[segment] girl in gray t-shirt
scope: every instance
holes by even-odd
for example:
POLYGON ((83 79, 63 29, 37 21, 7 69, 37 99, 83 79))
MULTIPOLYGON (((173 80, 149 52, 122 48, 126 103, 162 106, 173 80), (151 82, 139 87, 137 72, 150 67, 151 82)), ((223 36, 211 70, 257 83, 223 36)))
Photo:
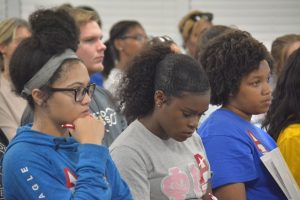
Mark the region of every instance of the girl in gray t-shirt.
POLYGON ((124 105, 124 112, 128 120, 132 122, 125 130, 113 143, 110 148, 111 154, 122 176, 129 185, 134 199, 152 200, 175 199, 215 199, 212 195, 209 182, 211 175, 210 168, 201 139, 195 132, 200 118, 208 108, 210 97, 210 89, 208 80, 201 66, 192 58, 186 55, 173 53, 169 45, 163 43, 149 45, 133 62, 123 80, 120 90, 120 98, 124 105))

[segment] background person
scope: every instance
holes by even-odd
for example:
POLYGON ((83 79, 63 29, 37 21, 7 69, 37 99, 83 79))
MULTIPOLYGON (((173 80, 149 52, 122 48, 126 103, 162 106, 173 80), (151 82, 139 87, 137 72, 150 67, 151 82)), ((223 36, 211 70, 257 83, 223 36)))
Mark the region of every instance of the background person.
POLYGON ((299 148, 300 142, 300 109, 299 105, 300 91, 299 89, 300 83, 299 77, 300 73, 300 49, 291 54, 282 70, 281 74, 278 79, 277 84, 273 93, 273 98, 272 103, 264 121, 263 126, 278 144, 280 150, 288 165, 290 170, 294 177, 299 187, 300 185, 300 152, 299 148))
POLYGON ((116 91, 119 86, 119 83, 122 76, 127 69, 130 62, 140 51, 145 45, 147 41, 147 35, 142 25, 138 21, 130 20, 124 20, 118 22, 111 27, 110 33, 109 40, 105 43, 108 49, 105 52, 104 60, 103 62, 105 67, 103 71, 103 74, 106 79, 104 82, 104 87, 114 95, 112 96, 116 96, 116 91))
POLYGON ((298 34, 289 34, 278 37, 272 43, 271 50, 271 54, 274 60, 274 70, 273 75, 271 81, 272 87, 275 88, 277 80, 282 71, 287 59, 296 49, 300 48, 300 35, 298 34))
POLYGON ((17 47, 23 40, 31 35, 30 30, 29 24, 25 20, 17 18, 8 18, 0 22, 0 58, 0 64, 3 67, 0 74, 0 131, 4 133, 3 138, 4 140, 9 141, 14 137, 16 132, 16 128, 19 126, 22 114, 26 106, 26 101, 20 97, 16 96, 16 95, 12 90, 10 77, 9 72, 9 64, 13 53, 17 47))
POLYGON ((212 26, 213 14, 209 12, 203 12, 198 10, 194 10, 186 14, 180 21, 178 26, 180 34, 181 34, 183 43, 183 47, 186 51, 186 53, 194 57, 195 57, 195 54, 198 37, 201 35, 204 30, 212 26))

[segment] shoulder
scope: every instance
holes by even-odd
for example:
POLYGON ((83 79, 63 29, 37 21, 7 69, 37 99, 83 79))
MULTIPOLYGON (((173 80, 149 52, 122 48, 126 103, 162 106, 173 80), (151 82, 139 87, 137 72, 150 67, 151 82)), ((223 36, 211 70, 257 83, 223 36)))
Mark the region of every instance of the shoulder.
POLYGON ((98 86, 97 85, 93 95, 93 98, 90 105, 91 110, 96 111, 100 110, 104 110, 108 109, 111 110, 116 111, 116 105, 114 100, 110 92, 103 88, 98 86))
POLYGON ((102 87, 98 86, 96 86, 95 90, 95 94, 100 95, 106 96, 107 97, 111 96, 110 92, 102 87))
POLYGON ((203 139, 206 137, 219 136, 225 136, 240 137, 240 133, 245 131, 247 127, 248 123, 244 122, 238 117, 234 114, 228 111, 223 109, 218 109, 220 110, 215 111, 204 123, 199 126, 198 132, 203 139))
POLYGON ((17 171, 20 172, 23 168, 27 167, 32 167, 36 169, 39 168, 44 168, 46 169, 50 167, 51 163, 49 155, 45 150, 46 146, 45 148, 36 147, 32 145, 25 143, 19 143, 9 148, 7 152, 5 154, 3 160, 3 170, 7 173, 11 172, 14 173, 17 171))
POLYGON ((296 140, 295 139, 298 138, 297 140, 300 140, 300 124, 292 124, 290 125, 284 129, 282 131, 280 134, 277 142, 278 142, 279 145, 280 143, 292 140, 296 140))
POLYGON ((139 148, 140 143, 143 142, 144 138, 144 132, 143 128, 140 127, 139 122, 135 121, 134 121, 124 130, 112 144, 109 149, 112 151, 117 148, 121 147, 122 146, 127 146, 131 148, 139 148))

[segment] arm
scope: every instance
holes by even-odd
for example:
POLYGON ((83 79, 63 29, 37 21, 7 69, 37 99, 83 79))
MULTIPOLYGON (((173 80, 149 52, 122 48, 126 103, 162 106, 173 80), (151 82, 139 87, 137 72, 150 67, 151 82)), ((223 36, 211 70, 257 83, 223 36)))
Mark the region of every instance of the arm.
POLYGON ((211 184, 209 180, 208 185, 208 186, 206 194, 202 197, 203 199, 204 200, 218 200, 214 198, 216 197, 215 194, 214 195, 211 188, 211 184))
POLYGON ((214 195, 220 200, 244 200, 248 199, 246 197, 245 185, 242 183, 233 183, 235 184, 231 184, 225 185, 215 189, 213 192, 214 195))
POLYGON ((9 150, 5 156, 3 168, 4 174, 4 178, 5 198, 10 199, 13 195, 18 199, 22 199, 24 200, 44 198, 51 199, 74 199, 78 200, 89 199, 110 199, 111 195, 111 190, 104 176, 106 168, 106 164, 108 156, 108 152, 106 148, 98 145, 80 145, 79 150, 79 155, 78 166, 76 171, 77 181, 75 187, 75 192, 67 188, 64 175, 56 166, 53 162, 56 162, 52 155, 45 153, 45 151, 37 152, 32 151, 28 148, 21 148, 25 151, 19 151, 9 150))
POLYGON ((117 200, 131 200, 132 198, 130 191, 130 190, 127 184, 122 178, 120 174, 111 157, 109 157, 107 168, 108 170, 109 183, 110 182, 112 189, 112 198, 110 199, 117 200))
POLYGON ((138 153, 132 149, 128 147, 122 146, 123 147, 118 147, 111 150, 111 155, 114 161, 122 176, 129 186, 130 189, 133 197, 133 199, 137 199, 150 200, 150 184, 148 178, 148 176, 147 167, 138 153))

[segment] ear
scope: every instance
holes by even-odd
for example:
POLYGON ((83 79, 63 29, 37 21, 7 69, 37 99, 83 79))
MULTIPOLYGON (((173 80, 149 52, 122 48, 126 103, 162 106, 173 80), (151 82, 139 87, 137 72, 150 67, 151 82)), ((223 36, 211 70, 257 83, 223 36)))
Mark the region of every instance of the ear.
POLYGON ((167 100, 167 98, 164 92, 160 90, 156 90, 158 91, 155 91, 154 98, 155 106, 160 108, 167 100))
POLYGON ((0 51, 3 55, 6 51, 6 47, 8 46, 4 44, 0 44, 0 51))
POLYGON ((32 96, 34 103, 38 105, 38 106, 42 106, 42 105, 44 101, 43 96, 44 98, 44 96, 43 92, 39 89, 33 89, 31 95, 32 93, 32 96))
POLYGON ((118 51, 122 51, 124 48, 124 44, 123 40, 119 39, 117 39, 114 41, 114 45, 115 47, 118 51))

